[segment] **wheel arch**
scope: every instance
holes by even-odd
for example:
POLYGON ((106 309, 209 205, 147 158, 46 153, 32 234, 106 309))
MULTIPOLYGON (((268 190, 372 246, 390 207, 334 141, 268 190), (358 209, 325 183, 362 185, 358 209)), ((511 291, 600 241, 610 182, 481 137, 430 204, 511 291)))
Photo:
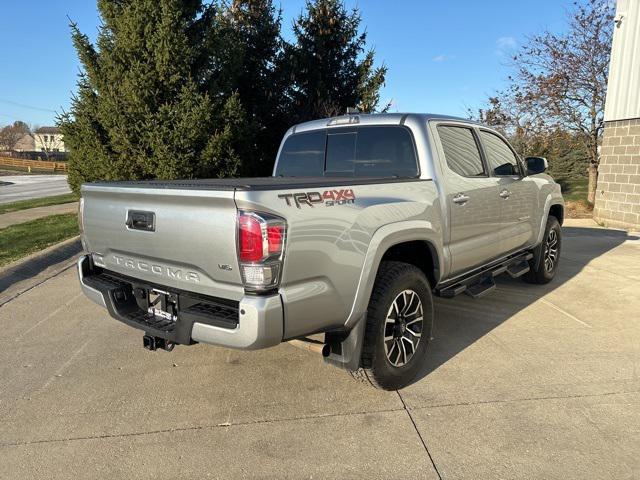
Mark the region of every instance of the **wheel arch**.
POLYGON ((430 222, 422 221, 406 221, 386 225, 377 230, 372 239, 369 246, 357 288, 352 309, 345 323, 346 328, 352 327, 366 312, 378 270, 382 261, 387 260, 403 261, 414 265, 423 271, 430 283, 432 288, 437 284, 443 271, 446 260, 442 246, 442 233, 439 228, 430 222))
POLYGON ((382 262, 387 261, 399 261, 413 265, 421 270, 429 281, 429 283, 432 288, 438 283, 440 276, 440 271, 438 263, 438 254, 435 247, 431 242, 424 240, 413 240, 392 244, 384 253, 376 270, 376 276, 382 262))
POLYGON ((537 238, 535 245, 539 245, 542 242, 547 222, 549 216, 554 216, 562 226, 564 219, 564 202, 560 193, 553 192, 552 194, 547 195, 542 210, 542 214, 540 218, 540 223, 537 238))
POLYGON ((549 209, 548 215, 546 216, 554 216, 562 226, 564 219, 564 207, 562 204, 556 203, 558 204, 552 204, 549 209))

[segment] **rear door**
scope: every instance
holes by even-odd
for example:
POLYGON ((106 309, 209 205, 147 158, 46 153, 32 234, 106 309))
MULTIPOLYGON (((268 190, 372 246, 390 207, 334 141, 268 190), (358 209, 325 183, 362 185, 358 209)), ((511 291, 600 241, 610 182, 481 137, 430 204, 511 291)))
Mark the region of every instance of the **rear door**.
POLYGON ((490 173, 498 182, 501 217, 500 227, 501 233, 500 239, 501 249, 504 253, 509 253, 530 245, 534 242, 534 232, 536 227, 534 221, 538 198, 536 184, 525 176, 523 167, 517 155, 504 139, 495 133, 488 130, 481 129, 479 133, 490 173))
POLYGON ((468 125, 440 123, 436 128, 440 143, 440 165, 446 193, 447 209, 449 213, 450 235, 449 247, 451 256, 451 273, 455 275, 482 264, 500 255, 499 241, 500 207, 498 192, 499 179, 489 176, 480 149, 476 129, 468 125))

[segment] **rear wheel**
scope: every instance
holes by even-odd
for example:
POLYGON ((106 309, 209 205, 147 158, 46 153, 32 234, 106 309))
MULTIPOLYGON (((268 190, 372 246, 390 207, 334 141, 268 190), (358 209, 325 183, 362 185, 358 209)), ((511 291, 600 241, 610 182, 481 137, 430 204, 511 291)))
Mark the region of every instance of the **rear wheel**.
POLYGON ((534 259, 530 260, 530 271, 525 274, 523 278, 526 282, 536 284, 545 284, 550 282, 554 277, 557 270, 560 257, 562 237, 561 236, 561 228, 557 219, 553 216, 549 216, 547 222, 545 232, 542 243, 538 247, 534 259))
POLYGON ((352 372, 353 376, 378 388, 393 390, 403 388, 415 378, 423 362, 431 335, 433 320, 433 303, 429 284, 422 271, 412 265, 400 262, 383 262, 378 272, 368 308, 363 351, 359 370, 352 372))

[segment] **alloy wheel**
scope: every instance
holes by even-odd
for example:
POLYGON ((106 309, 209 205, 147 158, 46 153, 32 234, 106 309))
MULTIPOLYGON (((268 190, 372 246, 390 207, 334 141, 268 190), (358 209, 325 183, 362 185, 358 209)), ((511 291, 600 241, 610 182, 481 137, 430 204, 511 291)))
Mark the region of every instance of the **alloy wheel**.
POLYGON ((544 261, 545 270, 549 272, 553 271, 558 259, 558 236, 556 230, 551 229, 548 234, 546 241, 544 261))
POLYGON ((418 294, 412 290, 404 290, 396 296, 391 305, 386 316, 384 328, 384 344, 387 360, 395 367, 400 367, 406 365, 414 355, 420 341, 423 328, 423 309, 422 302, 418 294))

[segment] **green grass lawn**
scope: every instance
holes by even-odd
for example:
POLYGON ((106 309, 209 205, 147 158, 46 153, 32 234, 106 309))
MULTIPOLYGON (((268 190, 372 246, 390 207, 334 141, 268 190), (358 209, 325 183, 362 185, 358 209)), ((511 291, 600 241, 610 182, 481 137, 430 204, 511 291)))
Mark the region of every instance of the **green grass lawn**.
POLYGON ((78 201, 78 198, 75 194, 72 193, 68 194, 19 201, 5 204, 0 204, 0 214, 8 213, 31 208, 55 205, 78 201))
POLYGON ((555 180, 561 185, 563 196, 566 201, 573 201, 587 203, 588 189, 588 178, 556 178, 555 180))
POLYGON ((54 215, 11 226, 0 230, 0 266, 5 265, 25 256, 43 249, 54 244, 79 234, 77 215, 73 213, 71 214, 54 215))

